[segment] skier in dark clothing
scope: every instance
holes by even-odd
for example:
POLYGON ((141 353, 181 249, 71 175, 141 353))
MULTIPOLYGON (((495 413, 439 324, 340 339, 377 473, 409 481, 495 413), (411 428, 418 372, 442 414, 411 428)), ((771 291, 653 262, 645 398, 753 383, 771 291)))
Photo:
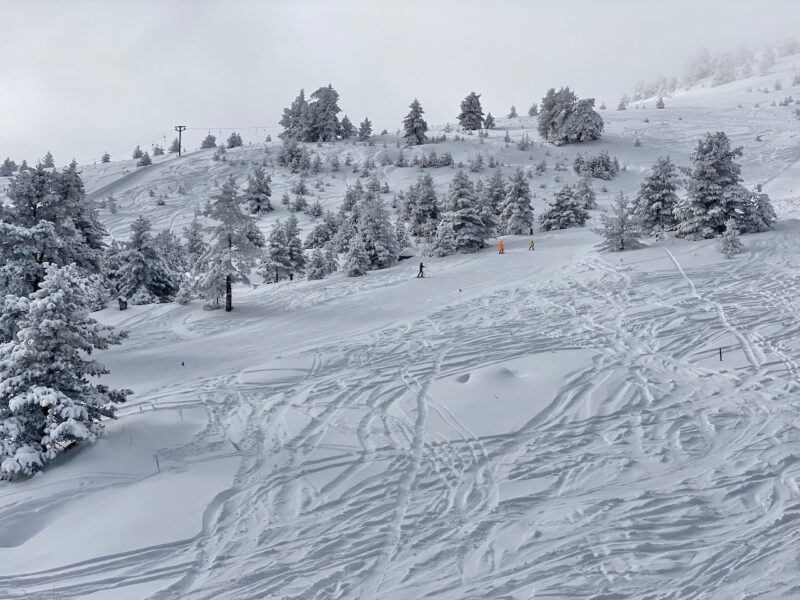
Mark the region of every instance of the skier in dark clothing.
POLYGON ((419 266, 419 271, 417 277, 418 278, 424 278, 424 269, 426 268, 424 264, 421 262, 419 266))

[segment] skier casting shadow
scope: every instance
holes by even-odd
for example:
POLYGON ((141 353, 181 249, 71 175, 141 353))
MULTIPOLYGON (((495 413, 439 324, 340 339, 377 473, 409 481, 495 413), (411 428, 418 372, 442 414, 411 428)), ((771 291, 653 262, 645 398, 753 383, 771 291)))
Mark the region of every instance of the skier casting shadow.
POLYGON ((419 271, 417 275, 417 278, 424 278, 424 269, 426 268, 424 264, 421 262, 419 266, 419 271))

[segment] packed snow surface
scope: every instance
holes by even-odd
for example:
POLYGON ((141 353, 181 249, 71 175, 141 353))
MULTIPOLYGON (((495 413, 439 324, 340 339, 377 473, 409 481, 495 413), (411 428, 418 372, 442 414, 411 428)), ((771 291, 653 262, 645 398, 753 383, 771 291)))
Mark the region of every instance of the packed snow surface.
MULTIPOLYGON (((644 249, 616 254, 597 253, 596 210, 589 227, 534 235, 537 250, 527 251, 528 238, 508 237, 503 257, 492 247, 475 254, 428 260, 430 278, 415 279, 416 258, 360 278, 342 277, 235 288, 233 313, 169 304, 105 309, 97 318, 130 331, 130 340, 100 356, 113 371, 108 383, 133 388, 136 394, 96 444, 71 453, 28 482, 0 485, 0 597, 35 599, 284 599, 777 598, 800 598, 800 420, 800 221, 800 123, 791 108, 769 105, 800 89, 788 85, 799 58, 780 60, 772 74, 715 88, 695 88, 666 99, 667 108, 602 112, 607 129, 601 142, 558 148, 537 143, 527 152, 502 142, 506 128, 516 141, 534 119, 501 120, 484 144, 475 136, 421 148, 451 151, 458 162, 479 153, 503 162, 505 174, 548 160, 548 174, 530 179, 537 216, 561 182, 575 182, 570 166, 576 153, 606 150, 628 168, 611 182, 593 181, 602 211, 619 189, 632 195, 655 158, 666 153, 683 166, 703 132, 724 130, 743 151, 745 184, 763 183, 781 218, 774 232, 744 236, 745 253, 726 261, 714 241, 648 240, 644 249), (747 88, 771 87, 780 76, 784 92, 747 92, 747 88), (559 156, 568 170, 552 170, 559 156)), ((184 226, 230 172, 243 181, 252 163, 267 156, 261 144, 228 151, 227 162, 212 161, 212 150, 162 158, 138 171, 130 160, 83 167, 88 192, 99 201, 113 193, 120 211, 101 213, 114 238, 126 238, 131 220, 144 212, 158 228, 184 226)), ((328 186, 314 193, 326 207, 335 208, 356 172, 321 173, 328 186)), ((287 212, 278 199, 298 176, 278 167, 272 171, 274 212, 260 221, 265 231, 287 212)), ((375 146, 328 144, 311 150, 361 160, 397 140, 379 135, 375 146)), ((415 181, 418 168, 378 167, 379 177, 397 191, 415 181)), ((456 171, 446 168, 430 170, 442 191, 456 171)))

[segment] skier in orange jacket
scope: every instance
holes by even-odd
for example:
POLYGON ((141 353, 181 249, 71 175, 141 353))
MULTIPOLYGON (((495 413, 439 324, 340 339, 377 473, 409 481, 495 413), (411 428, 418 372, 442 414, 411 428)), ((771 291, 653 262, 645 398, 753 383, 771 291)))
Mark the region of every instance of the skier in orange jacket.
POLYGON ((505 246, 503 241, 501 240, 500 239, 498 246, 499 250, 499 254, 504 254, 505 246))

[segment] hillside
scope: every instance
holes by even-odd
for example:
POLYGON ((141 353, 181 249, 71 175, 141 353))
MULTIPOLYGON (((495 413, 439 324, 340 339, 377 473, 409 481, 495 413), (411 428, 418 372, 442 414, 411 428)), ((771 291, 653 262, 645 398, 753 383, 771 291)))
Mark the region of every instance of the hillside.
MULTIPOLYGON (((575 154, 606 150, 626 167, 613 181, 594 181, 600 207, 586 228, 534 234, 536 252, 527 252, 528 237, 507 237, 504 257, 493 246, 475 254, 428 259, 430 279, 417 280, 414 259, 361 277, 239 286, 233 313, 203 311, 199 302, 103 309, 96 318, 131 332, 124 345, 99 355, 110 368, 109 384, 134 389, 135 394, 95 445, 78 450, 27 482, 0 485, 0 598, 153 599, 504 598, 790 598, 800 595, 795 545, 800 537, 800 434, 796 427, 800 405, 800 252, 800 123, 792 106, 770 106, 800 91, 792 82, 800 55, 781 59, 771 74, 714 88, 698 86, 666 99, 666 107, 602 112, 607 125, 601 142, 560 147, 539 144, 534 118, 502 119, 482 144, 476 135, 403 152, 449 152, 465 164, 478 153, 502 162, 504 174, 547 160, 547 172, 530 179, 537 217, 560 185, 578 180, 571 167, 575 154), (618 190, 633 195, 656 157, 667 154, 683 166, 705 131, 725 131, 744 151, 741 170, 749 188, 760 182, 773 200, 780 220, 773 232, 744 236, 745 253, 726 261, 714 241, 648 240, 644 249, 615 254, 598 253, 593 226, 618 190), (524 152, 515 145, 526 130, 536 143, 524 152)), ((159 158, 143 169, 128 160, 81 167, 88 194, 98 202, 113 194, 119 212, 100 211, 113 238, 126 238, 132 219, 144 213, 160 228, 181 229, 231 173, 242 183, 253 165, 276 159, 279 142, 229 149, 226 162, 212 160, 213 149, 159 158)), ((359 175, 344 167, 334 174, 325 163, 309 198, 334 209, 359 175)), ((343 160, 397 152, 395 135, 376 136, 376 145, 324 144, 311 150, 343 160)), ((279 199, 300 176, 272 165, 274 211, 258 221, 264 231, 289 213, 279 199)), ((378 177, 395 192, 415 182, 420 169, 378 165, 378 177)), ((456 169, 429 169, 440 191, 446 188, 456 169)))

